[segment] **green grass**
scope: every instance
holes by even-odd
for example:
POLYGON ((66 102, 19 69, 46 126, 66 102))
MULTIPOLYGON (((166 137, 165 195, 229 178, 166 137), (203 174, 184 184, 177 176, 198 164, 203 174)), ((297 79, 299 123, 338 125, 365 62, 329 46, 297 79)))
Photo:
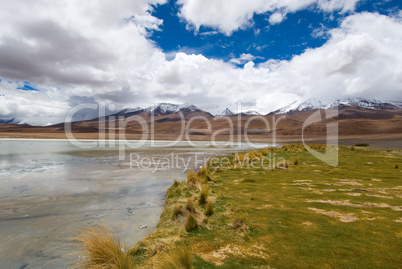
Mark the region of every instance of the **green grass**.
MULTIPOLYGON (((402 164, 402 155, 400 151, 377 150, 366 148, 339 147, 339 165, 335 167, 327 165, 314 157, 299 145, 287 145, 280 149, 267 149, 251 152, 252 157, 260 159, 264 156, 275 157, 275 161, 271 160, 271 166, 276 169, 264 169, 258 166, 240 168, 239 159, 248 161, 245 154, 228 156, 232 164, 228 169, 209 167, 205 168, 212 179, 202 181, 210 186, 208 201, 213 205, 213 215, 201 214, 207 210, 197 203, 192 203, 199 198, 202 188, 195 188, 184 182, 171 187, 168 192, 166 206, 156 231, 152 233, 131 252, 134 259, 139 263, 141 268, 151 268, 164 255, 173 249, 185 247, 193 254, 193 268, 400 268, 402 261, 402 169, 395 169, 395 164, 402 164), (187 233, 184 228, 185 221, 188 216, 193 216, 198 224, 198 228, 187 233), (173 221, 172 214, 180 206, 184 211, 173 221), (185 205, 191 200, 190 212, 185 205), (277 166, 279 162, 287 165, 277 166), (296 166, 294 159, 299 159, 296 166)), ((311 148, 323 151, 324 147, 316 145, 311 148)), ((196 178, 195 173, 190 173, 192 178, 196 178)))

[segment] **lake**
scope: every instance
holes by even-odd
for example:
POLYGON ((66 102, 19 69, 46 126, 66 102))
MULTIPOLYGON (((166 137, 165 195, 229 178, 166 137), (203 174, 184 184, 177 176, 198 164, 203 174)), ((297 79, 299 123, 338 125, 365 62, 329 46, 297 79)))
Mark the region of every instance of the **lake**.
POLYGON ((184 142, 179 142, 172 146, 170 141, 147 142, 135 149, 125 149, 122 157, 121 143, 91 141, 99 145, 89 148, 80 148, 65 140, 15 140, 0 139, 0 233, 2 240, 0 247, 0 263, 2 268, 68 268, 79 256, 74 253, 73 238, 83 229, 102 223, 121 238, 129 248, 150 233, 156 226, 163 208, 166 190, 172 183, 174 179, 184 181, 186 171, 203 165, 208 158, 217 154, 250 149, 248 144, 235 144, 230 147, 223 147, 225 143, 217 143, 220 147, 212 147, 211 142, 198 142, 194 145, 184 142))

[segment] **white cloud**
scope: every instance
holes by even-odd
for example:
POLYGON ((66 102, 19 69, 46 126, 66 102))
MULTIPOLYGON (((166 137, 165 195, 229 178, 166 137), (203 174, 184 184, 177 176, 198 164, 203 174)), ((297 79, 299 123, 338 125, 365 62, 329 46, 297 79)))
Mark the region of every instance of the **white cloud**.
POLYGON ((15 118, 18 121, 23 121, 32 124, 45 124, 49 121, 55 123, 63 121, 68 105, 61 91, 55 88, 42 89, 42 91, 25 91, 16 89, 23 87, 23 83, 8 82, 3 80, 0 83, 0 92, 2 96, 0 96, 0 116, 7 119, 15 118))
POLYGON ((269 23, 272 25, 281 23, 285 18, 285 16, 280 12, 276 12, 272 14, 269 18, 269 23))
MULTIPOLYGON (((276 88, 284 92, 295 93, 303 99, 314 97, 325 100, 342 97, 354 97, 358 96, 376 98, 385 100, 400 99, 400 90, 402 86, 402 53, 400 49, 402 45, 402 24, 400 19, 394 19, 376 14, 364 13, 351 16, 345 19, 339 28, 330 31, 330 39, 325 45, 319 48, 309 50, 287 62, 276 63, 274 74, 278 78, 276 88)), ((267 63, 265 67, 270 68, 272 64, 267 63)))
MULTIPOLYGON (((228 107, 235 112, 237 100, 244 102, 244 109, 259 109, 267 113, 296 100, 302 100, 312 97, 327 99, 358 96, 382 99, 400 100, 400 90, 402 86, 402 23, 400 17, 392 18, 377 14, 363 13, 347 17, 340 27, 328 32, 328 42, 321 47, 309 50, 289 61, 270 60, 260 65, 254 65, 255 55, 245 54, 229 62, 207 58, 201 54, 178 53, 168 61, 165 54, 147 39, 147 29, 157 30, 161 22, 150 15, 148 1, 113 1, 107 2, 89 1, 81 2, 44 0, 40 2, 24 1, 1 1, 4 8, 0 12, 0 22, 2 26, 0 33, 0 84, 0 116, 13 116, 32 124, 56 123, 62 121, 68 108, 81 103, 102 101, 113 102, 118 108, 144 106, 159 102, 191 103, 204 108, 228 107), (36 84, 40 91, 36 92, 17 90, 23 84, 8 81, 26 81, 36 84), (242 69, 234 65, 234 61, 245 64, 242 69), (135 22, 127 22, 131 17, 135 22)), ((300 6, 307 5, 307 1, 300 1, 300 6)), ((280 1, 290 5, 291 1, 280 1)))
MULTIPOLYGON (((114 102, 129 101, 133 99, 126 96, 130 91, 134 94, 150 79, 149 70, 153 70, 165 57, 161 51, 155 48, 154 44, 147 39, 147 30, 158 30, 162 21, 150 15, 151 5, 165 3, 167 0, 144 0, 132 1, 128 0, 106 1, 88 0, 90 1, 68 0, 54 1, 50 0, 34 1, 25 0, 17 1, 10 1, 0 0, 1 5, 0 18, 1 29, 0 34, 0 78, 15 81, 27 81, 45 87, 60 87, 63 92, 58 98, 64 98, 63 102, 65 111, 72 105, 80 102, 80 97, 84 100, 90 99, 94 101, 108 99, 114 102)), ((41 99, 32 99, 29 92, 19 93, 14 95, 25 96, 28 102, 20 102, 24 105, 14 107, 15 114, 31 113, 30 109, 41 99)), ((13 94, 8 91, 4 103, 10 105, 18 99, 13 99, 13 94)), ((40 122, 45 119, 37 118, 34 123, 40 122)), ((50 93, 43 90, 39 95, 50 93)))
POLYGON ((224 0, 179 0, 177 1, 181 6, 180 17, 187 21, 197 32, 200 26, 206 26, 211 27, 229 35, 234 31, 251 26, 254 14, 260 14, 268 12, 273 13, 270 18, 270 24, 277 24, 283 21, 287 13, 295 12, 303 9, 316 3, 317 9, 329 12, 333 12, 337 11, 342 12, 353 11, 357 2, 362 0, 255 0, 251 1, 247 0, 234 0, 230 1, 224 0))
POLYGON ((318 6, 320 9, 328 12, 332 12, 338 10, 342 13, 344 13, 350 11, 354 11, 357 3, 358 2, 362 0, 318 0, 317 2, 318 6))
POLYGON ((244 54, 241 54, 239 58, 232 58, 230 61, 230 62, 241 65, 254 60, 257 58, 251 54, 247 54, 243 53, 244 54))
MULTIPOLYGON (((178 54, 175 60, 164 65, 160 70, 168 70, 174 73, 168 73, 177 84, 173 84, 170 90, 165 90, 167 96, 180 95, 180 99, 205 107, 227 106, 232 109, 236 101, 242 101, 250 104, 250 108, 257 108, 267 113, 275 109, 288 104, 295 100, 303 100, 313 97, 327 101, 331 101, 336 98, 351 97, 357 97, 376 98, 384 100, 400 100, 400 90, 402 86, 402 53, 400 49, 402 45, 402 20, 377 14, 364 13, 350 16, 345 19, 339 28, 332 30, 328 33, 329 39, 324 46, 309 50, 289 61, 270 60, 257 66, 252 62, 247 63, 243 68, 234 67, 222 61, 210 60, 201 55, 178 54)), ((252 55, 245 54, 238 59, 232 59, 232 62, 244 63, 252 59, 252 55)), ((163 93, 164 85, 160 84, 158 89, 163 93)), ((165 75, 166 71, 157 73, 165 75)))

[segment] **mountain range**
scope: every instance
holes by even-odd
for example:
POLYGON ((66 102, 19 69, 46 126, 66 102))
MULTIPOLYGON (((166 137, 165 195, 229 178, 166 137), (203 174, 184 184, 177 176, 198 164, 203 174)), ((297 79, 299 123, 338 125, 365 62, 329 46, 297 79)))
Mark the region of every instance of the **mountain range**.
MULTIPOLYGON (((274 115, 298 112, 320 109, 342 108, 347 107, 355 107, 374 110, 391 109, 389 110, 402 108, 402 102, 392 101, 385 102, 374 99, 355 98, 339 99, 328 104, 316 99, 312 98, 302 102, 295 101, 284 107, 271 112, 265 115, 274 115)), ((177 113, 180 111, 185 111, 189 112, 202 111, 216 117, 228 116, 232 116, 240 114, 248 116, 263 115, 265 114, 257 110, 249 110, 235 113, 228 108, 223 108, 217 107, 212 110, 203 110, 194 105, 188 104, 182 104, 182 105, 166 103, 162 103, 145 108, 138 107, 133 109, 129 108, 124 109, 114 115, 120 116, 121 115, 137 115, 146 112, 153 112, 157 115, 165 115, 173 113, 177 113)))
MULTIPOLYGON (((150 112, 156 115, 166 115, 181 112, 189 113, 194 112, 202 112, 214 117, 234 116, 240 114, 244 116, 271 115, 275 115, 308 111, 319 109, 329 109, 337 107, 338 109, 346 107, 352 107, 375 110, 390 110, 402 108, 402 102, 394 101, 383 102, 383 101, 373 99, 355 98, 339 99, 329 103, 325 103, 314 98, 312 98, 302 102, 295 101, 286 106, 266 114, 257 110, 250 110, 238 112, 232 112, 229 108, 215 107, 214 109, 204 110, 194 105, 185 103, 180 105, 179 104, 163 103, 143 108, 139 107, 133 108, 126 108, 116 113, 108 115, 111 116, 129 116, 138 115, 142 113, 150 112)), ((13 117, 0 117, 0 123, 15 124, 22 124, 26 125, 27 124, 23 121, 13 117)))
MULTIPOLYGON (((304 102, 294 102, 287 106, 267 114, 254 117, 262 113, 258 111, 251 111, 236 113, 227 108, 212 113, 190 104, 181 105, 164 103, 144 108, 127 108, 103 118, 96 118, 89 120, 76 121, 71 124, 72 132, 76 138, 87 138, 94 139, 101 138, 99 134, 103 129, 105 134, 102 139, 115 139, 122 135, 127 139, 142 139, 145 134, 150 139, 174 140, 178 138, 183 139, 183 132, 193 140, 202 140, 209 141, 213 138, 217 140, 226 141, 234 136, 243 138, 246 133, 251 140, 258 141, 271 141, 276 138, 285 141, 300 141, 303 135, 319 139, 325 138, 328 124, 337 124, 339 128, 339 137, 351 137, 376 136, 380 139, 387 137, 402 139, 402 102, 386 102, 370 99, 357 98, 339 100, 329 103, 324 103, 315 99, 310 99, 304 102), (325 111, 337 107, 337 113, 327 117, 305 128, 305 124, 308 118, 319 109, 325 111), (138 122, 138 118, 142 119, 142 123, 138 122), (150 138, 150 134, 154 135, 150 138)), ((64 123, 42 127, 36 126, 9 124, 13 122, 0 123, 0 137, 17 138, 66 138, 64 123)))

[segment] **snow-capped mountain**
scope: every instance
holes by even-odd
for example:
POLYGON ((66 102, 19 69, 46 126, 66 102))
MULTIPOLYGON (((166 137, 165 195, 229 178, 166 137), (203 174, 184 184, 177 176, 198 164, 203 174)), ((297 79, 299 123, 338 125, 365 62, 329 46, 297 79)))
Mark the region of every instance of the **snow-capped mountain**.
POLYGON ((294 101, 288 105, 272 112, 269 114, 283 114, 291 112, 300 111, 306 111, 316 109, 321 109, 325 108, 325 106, 321 101, 314 98, 311 98, 306 101, 302 102, 298 101, 294 101))
POLYGON ((123 115, 132 114, 132 115, 141 113, 142 112, 153 112, 165 115, 165 114, 169 114, 178 112, 181 110, 186 110, 192 112, 200 109, 194 105, 188 104, 182 104, 182 105, 166 103, 158 103, 160 104, 153 105, 146 108, 142 108, 138 107, 133 109, 128 108, 124 109, 118 113, 116 114, 121 115, 123 115))
POLYGON ((338 100, 336 101, 332 104, 330 104, 331 108, 333 106, 343 107, 341 106, 355 106, 368 109, 393 109, 402 108, 401 103, 395 102, 383 102, 379 100, 373 99, 353 98, 346 98, 348 99, 338 100))
POLYGON ((296 110, 299 105, 298 101, 295 101, 286 106, 276 110, 270 113, 271 114, 284 114, 290 111, 296 110))
POLYGON ((157 111, 163 114, 166 114, 178 112, 180 109, 180 105, 167 103, 160 103, 146 108, 143 110, 148 111, 157 111))
POLYGON ((235 114, 228 108, 225 109, 221 112, 220 113, 216 113, 215 116, 221 117, 226 116, 231 116, 235 114))
POLYGON ((139 107, 136 108, 131 109, 129 108, 123 109, 123 110, 118 113, 120 114, 133 114, 140 111, 141 111, 145 110, 139 107))
MULTIPOLYGON (((216 107, 212 109, 201 109, 194 105, 185 103, 180 105, 178 104, 164 103, 160 103, 146 108, 142 108, 138 107, 133 109, 128 108, 124 109, 116 114, 121 115, 127 115, 127 114, 131 115, 138 114, 144 112, 153 112, 157 114, 161 114, 164 115, 174 113, 181 111, 192 112, 197 111, 201 111, 209 113, 214 116, 220 117, 237 115, 239 113, 235 113, 228 108, 223 109, 220 107, 216 107)), ((244 112, 241 112, 241 114, 248 115, 262 115, 261 111, 255 110, 249 110, 244 112)))
POLYGON ((336 107, 340 108, 345 107, 358 107, 368 109, 395 109, 402 108, 402 102, 385 102, 378 100, 374 99, 354 98, 338 99, 333 102, 328 103, 324 103, 317 99, 311 98, 306 101, 302 102, 295 101, 288 105, 272 112, 269 114, 280 114, 313 110, 316 109, 328 109, 336 107))
POLYGON ((257 110, 249 110, 247 111, 242 113, 244 114, 252 116, 259 116, 263 114, 259 111, 257 110))

